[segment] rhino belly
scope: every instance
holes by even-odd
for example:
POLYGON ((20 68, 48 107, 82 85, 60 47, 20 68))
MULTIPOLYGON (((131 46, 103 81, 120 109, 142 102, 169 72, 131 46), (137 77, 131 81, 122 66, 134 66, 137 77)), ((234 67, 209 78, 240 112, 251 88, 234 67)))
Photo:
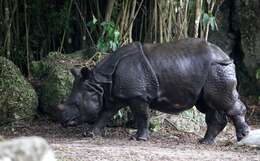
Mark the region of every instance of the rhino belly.
POLYGON ((150 106, 153 109, 157 110, 161 112, 168 113, 178 113, 189 109, 193 107, 197 100, 198 96, 190 96, 188 95, 184 97, 182 96, 173 96, 171 95, 165 96, 166 95, 158 97, 155 101, 153 101, 150 106))

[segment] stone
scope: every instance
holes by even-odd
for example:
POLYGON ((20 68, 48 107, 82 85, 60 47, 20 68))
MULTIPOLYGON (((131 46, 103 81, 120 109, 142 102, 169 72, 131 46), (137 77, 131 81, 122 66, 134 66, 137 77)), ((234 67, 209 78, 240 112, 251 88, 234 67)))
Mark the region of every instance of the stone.
POLYGON ((255 130, 250 130, 249 134, 247 136, 237 143, 238 145, 242 145, 255 146, 260 147, 260 129, 253 129, 255 130))
POLYGON ((24 120, 28 119, 29 120, 34 118, 37 106, 38 106, 38 99, 37 95, 35 91, 31 85, 24 77, 17 66, 11 61, 7 59, 4 57, 0 57, 0 124, 8 123, 13 122, 19 122, 20 120, 24 120))
POLYGON ((64 63, 66 58, 61 54, 57 53, 50 53, 48 57, 45 59, 41 61, 35 62, 32 63, 32 72, 33 76, 41 82, 39 86, 36 88, 38 88, 37 92, 39 96, 39 110, 44 113, 50 116, 52 119, 56 120, 58 119, 57 110, 58 112, 57 106, 64 101, 69 94, 70 94, 74 78, 70 72, 69 67, 64 63))
POLYGON ((54 153, 48 144, 44 139, 39 137, 34 136, 32 137, 22 137, 0 142, 0 161, 56 161, 55 156, 54 158, 54 153))

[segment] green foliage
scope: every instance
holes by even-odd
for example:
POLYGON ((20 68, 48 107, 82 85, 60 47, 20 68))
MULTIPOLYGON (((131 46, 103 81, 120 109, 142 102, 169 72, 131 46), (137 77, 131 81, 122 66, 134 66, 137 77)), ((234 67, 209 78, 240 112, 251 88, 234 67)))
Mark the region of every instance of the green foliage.
POLYGON ((32 87, 26 80, 22 75, 20 71, 12 62, 7 59, 3 57, 0 57, 0 97, 0 124, 10 122, 17 121, 21 119, 32 119, 35 113, 35 110, 38 105, 38 101, 37 96, 33 88, 32 87))
MULTIPOLYGON (((260 69, 259 67, 256 71, 256 78, 259 82, 260 80, 260 69)), ((260 96, 258 94, 258 99, 260 102, 260 96)))
POLYGON ((132 121, 133 123, 133 117, 132 113, 128 107, 126 108, 124 108, 118 111, 117 114, 116 113, 111 121, 111 125, 114 126, 123 126, 127 124, 131 124, 132 121))
POLYGON ((98 26, 102 32, 101 31, 101 35, 97 36, 99 37, 97 43, 97 48, 102 52, 114 51, 119 47, 120 43, 120 33, 117 26, 112 21, 110 22, 106 22, 98 23, 98 22, 94 15, 92 21, 88 23, 88 25, 93 33, 94 30, 98 30, 98 26))
POLYGON ((202 22, 204 28, 206 28, 209 23, 210 26, 212 31, 216 30, 217 29, 217 25, 215 16, 212 16, 214 15, 210 12, 208 13, 203 13, 202 20, 203 24, 202 22))
POLYGON ((260 80, 260 69, 259 67, 256 71, 256 79, 260 80))
POLYGON ((149 125, 149 130, 153 132, 156 132, 160 130, 163 119, 162 121, 160 118, 155 118, 157 119, 152 119, 149 125))
POLYGON ((41 61, 32 61, 31 64, 31 72, 34 78, 40 79, 48 75, 52 69, 52 65, 53 67, 55 62, 55 66, 56 64, 59 60, 66 59, 64 55, 60 53, 56 52, 50 52, 46 58, 41 61))

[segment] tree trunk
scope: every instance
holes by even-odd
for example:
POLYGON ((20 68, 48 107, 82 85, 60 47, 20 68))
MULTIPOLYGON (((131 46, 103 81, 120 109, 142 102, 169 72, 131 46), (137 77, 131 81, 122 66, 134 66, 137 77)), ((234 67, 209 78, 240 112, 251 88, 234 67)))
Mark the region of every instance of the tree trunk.
POLYGON ((108 3, 106 9, 105 21, 110 21, 113 9, 113 8, 115 1, 116 0, 108 0, 108 3))

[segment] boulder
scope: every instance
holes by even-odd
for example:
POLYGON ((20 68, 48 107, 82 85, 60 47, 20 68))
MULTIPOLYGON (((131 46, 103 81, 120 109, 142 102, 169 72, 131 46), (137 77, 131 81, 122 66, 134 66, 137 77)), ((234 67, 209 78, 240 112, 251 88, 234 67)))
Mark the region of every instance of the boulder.
POLYGON ((44 113, 49 115, 50 116, 55 120, 57 119, 57 105, 63 102, 69 94, 70 94, 73 82, 73 77, 69 69, 70 68, 65 62, 65 58, 62 54, 56 53, 50 53, 48 57, 45 59, 41 61, 35 62, 32 63, 32 73, 34 77, 40 81, 37 92, 39 96, 39 110, 44 113))
POLYGON ((150 129, 153 131, 157 131, 159 130, 161 125, 166 123, 166 125, 169 124, 174 127, 177 131, 183 132, 194 133, 200 135, 203 130, 201 129, 205 129, 206 125, 205 120, 205 115, 200 112, 194 107, 193 108, 175 115, 169 114, 162 114, 162 112, 160 117, 160 114, 151 118, 151 120, 150 129))
POLYGON ((19 138, 16 138, 11 140, 0 142, 0 150, 1 148, 0 155, 0 161, 56 161, 54 154, 52 150, 48 144, 43 138, 37 137, 23 137, 19 138))
POLYGON ((38 104, 38 100, 37 95, 35 91, 30 84, 24 77, 16 65, 12 62, 4 57, 0 57, 0 113, 0 124, 2 124, 12 122, 16 122, 20 120, 28 119, 32 119, 34 117, 38 104))

